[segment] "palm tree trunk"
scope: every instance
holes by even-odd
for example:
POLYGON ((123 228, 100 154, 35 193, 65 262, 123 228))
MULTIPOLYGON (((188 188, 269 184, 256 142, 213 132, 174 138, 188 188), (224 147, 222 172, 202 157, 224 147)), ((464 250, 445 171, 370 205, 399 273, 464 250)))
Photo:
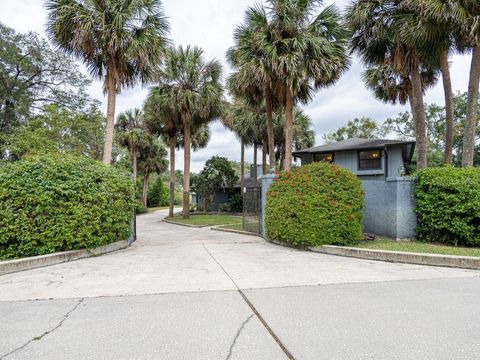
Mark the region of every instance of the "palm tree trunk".
POLYGON ((185 113, 182 115, 184 126, 184 170, 183 193, 183 218, 188 220, 190 211, 190 169, 191 137, 190 118, 190 114, 185 113))
POLYGON ((267 163, 266 165, 267 151, 267 147, 268 139, 266 138, 264 138, 262 144, 262 175, 265 175, 266 173, 267 163))
POLYGON ((116 91, 117 93, 115 77, 113 75, 113 66, 110 65, 108 70, 107 79, 107 92, 108 96, 107 101, 107 119, 105 141, 104 145, 103 158, 103 164, 110 164, 112 159, 113 138, 114 128, 115 113, 116 99, 116 91))
POLYGON ((243 196, 245 181, 245 145, 243 139, 241 141, 241 180, 240 178, 241 192, 242 196, 243 196))
POLYGON ((476 45, 473 50, 468 91, 467 110, 466 117, 464 138, 463 145, 462 166, 467 167, 473 166, 475 142, 477 122, 477 113, 479 92, 480 72, 480 45, 476 45))
POLYGON ((271 102, 267 91, 265 91, 265 106, 267 122, 267 133, 268 145, 269 159, 270 171, 274 171, 275 167, 275 145, 274 141, 273 120, 273 112, 271 102))
POLYGON ((410 101, 415 127, 415 131, 417 150, 417 169, 427 168, 427 147, 426 124, 425 110, 424 106, 422 85, 420 72, 417 66, 417 68, 411 72, 412 94, 410 101))
POLYGON ((254 148, 254 152, 253 156, 254 160, 253 163, 253 172, 254 184, 256 187, 257 183, 258 171, 257 172, 258 162, 257 160, 258 156, 258 146, 256 142, 255 141, 253 148, 254 148))
POLYGON ((292 160, 292 153, 293 131, 293 123, 294 101, 291 87, 287 85, 286 103, 285 110, 286 114, 285 125, 285 153, 284 170, 289 171, 291 170, 292 160))
POLYGON ((142 202, 144 207, 147 208, 148 204, 147 202, 148 186, 150 173, 147 171, 144 176, 143 182, 142 197, 142 202))
POLYGON ((169 209, 169 216, 173 218, 174 210, 174 204, 175 198, 174 200, 175 188, 175 137, 173 136, 169 138, 170 166, 170 186, 169 209))
POLYGON ((442 74, 444 92, 445 100, 446 122, 445 141, 445 145, 444 164, 452 164, 453 148, 454 134, 453 136, 454 126, 454 118, 453 99, 453 95, 451 79, 449 66, 448 59, 448 51, 442 51, 440 55, 440 66, 442 74))
POLYGON ((132 178, 134 185, 136 185, 137 175, 137 158, 138 160, 137 150, 138 149, 134 148, 132 150, 132 178))

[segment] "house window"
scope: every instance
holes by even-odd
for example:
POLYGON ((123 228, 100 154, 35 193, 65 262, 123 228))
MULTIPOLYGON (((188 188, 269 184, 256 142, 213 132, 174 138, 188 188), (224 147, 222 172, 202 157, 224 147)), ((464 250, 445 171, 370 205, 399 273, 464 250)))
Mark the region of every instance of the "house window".
POLYGON ((334 157, 333 153, 324 153, 322 154, 314 154, 314 161, 317 162, 323 162, 332 163, 334 159, 334 157))
POLYGON ((359 151, 358 155, 359 163, 358 161, 358 166, 359 170, 375 170, 382 169, 381 158, 381 150, 369 150, 367 151, 359 151))

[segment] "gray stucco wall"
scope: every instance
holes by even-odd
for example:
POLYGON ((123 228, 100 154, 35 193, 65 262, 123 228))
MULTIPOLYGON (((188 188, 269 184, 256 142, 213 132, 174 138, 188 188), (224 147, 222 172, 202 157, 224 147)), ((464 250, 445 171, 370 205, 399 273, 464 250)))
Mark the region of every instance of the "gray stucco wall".
POLYGON ((261 229, 262 237, 266 239, 266 235, 265 220, 264 222, 265 216, 266 201, 267 197, 266 194, 269 188, 273 182, 276 178, 276 174, 266 174, 261 177, 261 229))
MULTIPOLYGON (((416 220, 415 205, 413 189, 414 184, 413 181, 407 178, 390 178, 385 181, 371 180, 361 180, 365 194, 363 227, 365 233, 373 234, 398 239, 413 239, 415 236, 416 220)), ((270 174, 262 177, 261 182, 262 186, 261 190, 262 220, 261 224, 262 236, 266 239, 266 232, 264 224, 264 211, 266 204, 266 194, 268 189, 275 179, 275 174, 270 174)))
POLYGON ((415 238, 416 219, 413 181, 407 178, 390 178, 385 181, 380 181, 361 180, 365 194, 364 209, 364 232, 377 235, 381 235, 397 239, 411 239, 415 238))

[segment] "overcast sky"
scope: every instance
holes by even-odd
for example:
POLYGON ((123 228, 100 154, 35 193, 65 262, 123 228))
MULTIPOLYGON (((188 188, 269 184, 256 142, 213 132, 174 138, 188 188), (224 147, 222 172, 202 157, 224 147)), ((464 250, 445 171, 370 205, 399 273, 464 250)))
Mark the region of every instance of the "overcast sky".
MULTIPOLYGON (((242 22, 244 13, 248 6, 252 5, 257 1, 251 0, 163 0, 164 10, 170 20, 171 30, 171 37, 176 45, 196 45, 204 48, 207 59, 216 58, 224 64, 224 72, 226 76, 229 70, 225 62, 225 52, 233 43, 233 32, 236 25, 242 22)), ((335 86, 319 91, 311 103, 304 107, 305 111, 311 117, 316 134, 317 145, 321 143, 322 134, 336 129, 356 117, 368 116, 380 122, 406 109, 401 107, 384 104, 376 100, 364 86, 361 80, 362 65, 355 59, 350 69, 335 86)), ((43 0, 0 0, 0 21, 20 32, 35 31, 45 36, 46 11, 43 0)), ((224 156, 234 160, 240 161, 240 145, 233 134, 218 123, 211 124, 212 136, 207 148, 192 154, 192 171, 197 172, 201 170, 205 161, 215 155, 224 156)), ((468 56, 453 56, 451 60, 452 64, 452 77, 454 91, 466 92, 468 85, 468 75, 470 60, 468 56)), ((117 101, 117 113, 130 108, 141 107, 149 90, 138 87, 122 92, 117 101)), ((426 102, 435 102, 443 105, 443 92, 440 85, 426 93, 426 102)), ((90 89, 91 96, 102 101, 104 113, 106 111, 106 100, 102 93, 102 84, 95 80, 90 89)), ((334 3, 343 10, 349 0, 326 1, 326 4, 334 3)), ((183 153, 179 152, 177 156, 177 168, 183 169, 183 153)), ((247 149, 247 160, 251 161, 253 150, 247 149)))

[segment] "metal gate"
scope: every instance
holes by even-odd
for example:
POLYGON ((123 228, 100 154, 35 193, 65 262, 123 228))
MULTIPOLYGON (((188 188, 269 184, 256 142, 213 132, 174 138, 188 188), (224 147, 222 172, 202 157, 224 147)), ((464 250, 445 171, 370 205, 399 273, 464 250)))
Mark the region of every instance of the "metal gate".
POLYGON ((251 187, 249 188, 245 188, 243 195, 243 227, 244 231, 260 234, 261 232, 261 187, 251 187))

